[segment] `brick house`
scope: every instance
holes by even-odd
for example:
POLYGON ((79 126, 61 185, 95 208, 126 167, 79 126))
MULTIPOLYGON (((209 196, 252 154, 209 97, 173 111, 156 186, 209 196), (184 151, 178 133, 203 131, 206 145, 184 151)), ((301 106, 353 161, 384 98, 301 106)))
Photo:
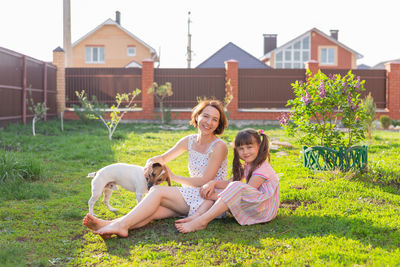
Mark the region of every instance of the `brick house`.
POLYGON ((129 31, 121 26, 120 12, 116 11, 116 20, 108 19, 94 29, 72 44, 72 67, 141 67, 141 64, 144 59, 151 59, 155 62, 158 62, 158 55, 154 49, 129 31))
POLYGON ((304 68, 304 63, 311 60, 318 61, 321 68, 327 69, 331 68, 338 69, 357 69, 357 59, 361 59, 363 56, 342 43, 338 41, 338 30, 331 30, 331 36, 327 35, 315 27, 281 46, 277 47, 277 34, 264 34, 264 55, 259 59, 266 64, 274 68, 287 68, 289 69, 304 68))

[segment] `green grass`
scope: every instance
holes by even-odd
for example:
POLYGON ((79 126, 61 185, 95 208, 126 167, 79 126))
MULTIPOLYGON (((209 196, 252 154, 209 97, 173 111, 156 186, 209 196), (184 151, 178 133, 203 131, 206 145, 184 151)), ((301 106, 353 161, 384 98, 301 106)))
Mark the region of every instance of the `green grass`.
MULTIPOLYGON (((363 173, 316 172, 303 168, 299 156, 300 144, 291 149, 281 149, 287 156, 272 152, 271 163, 277 173, 283 173, 280 186, 281 206, 276 219, 268 223, 250 226, 240 226, 231 218, 215 220, 203 231, 183 235, 177 232, 172 218, 154 222, 138 230, 132 231, 127 239, 116 238, 104 241, 80 224, 88 209, 87 202, 90 197, 90 179, 86 178, 86 174, 111 163, 122 162, 143 165, 148 158, 166 151, 182 137, 196 131, 189 127, 185 130, 163 130, 156 125, 140 124, 121 124, 114 135, 115 140, 109 142, 106 128, 98 121, 87 124, 76 121, 65 122, 65 132, 60 132, 60 121, 41 122, 37 123, 37 137, 32 137, 30 125, 11 125, 0 131, 0 155, 10 155, 8 166, 16 162, 23 164, 31 162, 39 168, 24 167, 20 169, 40 169, 38 173, 26 179, 13 179, 22 172, 16 172, 0 183, 0 266, 160 266, 183 265, 208 266, 213 265, 236 266, 292 265, 297 266, 398 266, 400 261, 400 136, 398 132, 376 131, 368 144, 369 170, 363 173)), ((101 201, 96 202, 95 212, 100 218, 111 219, 123 215, 136 205, 135 194, 121 189, 112 194, 111 205, 119 209, 116 213, 109 212, 101 201)), ((187 175, 187 155, 183 155, 168 165, 176 174, 187 175)), ((279 128, 270 126, 253 126, 257 129, 262 127, 269 136, 294 143, 279 128)), ((227 143, 231 143, 239 127, 230 127, 222 137, 227 143)), ((16 168, 7 167, 8 173, 16 168)), ((232 160, 231 148, 228 161, 232 160)))

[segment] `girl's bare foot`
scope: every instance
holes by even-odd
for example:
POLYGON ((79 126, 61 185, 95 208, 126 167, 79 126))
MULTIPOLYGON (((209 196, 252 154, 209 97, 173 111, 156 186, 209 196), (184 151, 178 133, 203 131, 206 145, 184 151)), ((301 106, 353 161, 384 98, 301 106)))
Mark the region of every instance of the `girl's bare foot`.
POLYGON ((97 230, 104 227, 112 222, 113 221, 108 221, 100 219, 99 219, 88 213, 84 218, 82 224, 92 230, 97 230))
POLYGON ((93 231, 94 234, 98 234, 104 238, 105 239, 110 238, 113 234, 117 235, 121 237, 128 237, 128 228, 125 228, 120 225, 120 222, 116 221, 117 222, 113 222, 100 229, 93 231))
POLYGON ((183 223, 189 222, 201 215, 197 214, 193 214, 193 215, 188 217, 176 220, 175 223, 180 223, 178 224, 183 223))
POLYGON ((204 223, 198 220, 192 220, 192 221, 185 223, 181 223, 175 224, 176 227, 179 232, 184 233, 193 232, 205 229, 207 227, 207 223, 204 223))

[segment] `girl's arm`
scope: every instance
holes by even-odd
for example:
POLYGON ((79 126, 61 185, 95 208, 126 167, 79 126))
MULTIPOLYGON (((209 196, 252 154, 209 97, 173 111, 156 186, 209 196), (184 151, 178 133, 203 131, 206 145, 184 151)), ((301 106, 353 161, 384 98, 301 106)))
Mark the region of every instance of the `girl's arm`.
POLYGON ((189 177, 178 176, 169 171, 170 179, 181 184, 190 185, 190 186, 199 187, 214 179, 220 167, 227 156, 228 152, 226 144, 223 142, 217 142, 214 146, 209 158, 207 166, 203 174, 203 176, 199 177, 193 177, 187 178, 189 177))
POLYGON ((248 184, 253 187, 258 188, 264 183, 266 179, 257 175, 253 175, 255 176, 251 176, 249 181, 248 184))

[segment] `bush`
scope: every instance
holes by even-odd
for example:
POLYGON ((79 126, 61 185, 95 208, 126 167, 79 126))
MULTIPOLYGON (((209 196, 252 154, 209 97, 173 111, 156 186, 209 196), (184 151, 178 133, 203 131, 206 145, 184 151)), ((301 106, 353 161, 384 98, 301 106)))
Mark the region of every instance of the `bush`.
POLYGON ((281 124, 285 129, 289 136, 294 136, 302 145, 313 146, 317 145, 331 147, 349 147, 364 140, 364 131, 363 122, 366 115, 365 111, 360 105, 360 92, 365 91, 364 86, 365 80, 361 81, 359 76, 355 77, 349 70, 348 74, 342 77, 339 74, 327 76, 319 70, 317 74, 313 75, 308 69, 307 74, 308 78, 305 82, 301 81, 296 81, 292 85, 296 98, 287 101, 287 105, 291 110, 291 114, 283 114, 280 120, 281 124), (339 125, 339 120, 341 120, 343 131, 339 125))
POLYGON ((373 127, 373 123, 376 117, 376 105, 374 102, 374 100, 370 92, 367 96, 362 100, 361 105, 365 111, 366 115, 364 118, 364 121, 363 121, 365 129, 367 130, 368 138, 371 139, 371 136, 373 127))
POLYGON ((31 181, 40 179, 42 174, 42 168, 40 162, 33 158, 28 157, 24 158, 18 158, 11 153, 3 152, 0 156, 0 182, 14 181, 18 179, 28 180, 31 181))
POLYGON ((391 120, 389 116, 385 115, 382 115, 380 118, 380 122, 383 129, 388 129, 391 124, 391 120))

